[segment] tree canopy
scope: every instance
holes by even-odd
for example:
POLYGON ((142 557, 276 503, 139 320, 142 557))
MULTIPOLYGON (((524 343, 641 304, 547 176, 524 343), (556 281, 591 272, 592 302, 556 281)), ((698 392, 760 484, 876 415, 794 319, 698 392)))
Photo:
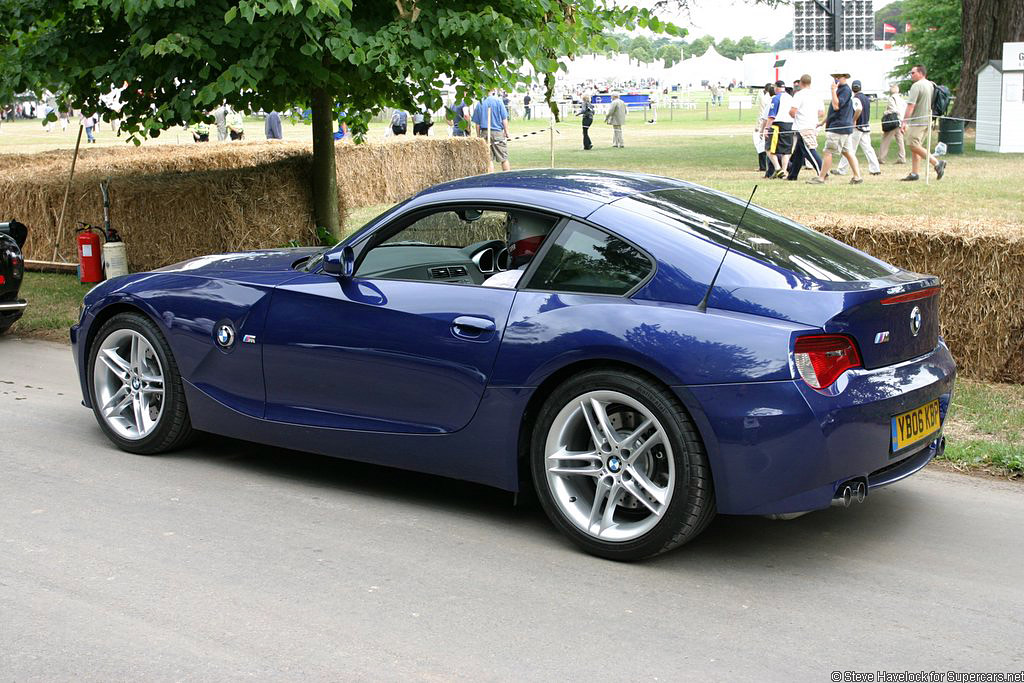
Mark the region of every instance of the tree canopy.
POLYGON ((901 6, 903 22, 911 24, 911 30, 898 35, 895 42, 909 47, 911 53, 895 69, 891 75, 904 80, 909 88, 909 73, 912 66, 919 63, 926 65, 929 80, 946 86, 955 91, 960 79, 962 61, 961 0, 905 0, 901 6))
MULTIPOLYGON (((122 128, 132 135, 154 137, 167 128, 209 118, 209 111, 223 102, 241 110, 280 110, 296 105, 313 109, 314 157, 330 165, 331 177, 314 160, 314 195, 328 202, 325 192, 333 193, 333 120, 335 110, 347 109, 349 127, 360 136, 372 115, 387 107, 439 109, 444 83, 456 84, 459 95, 475 97, 493 88, 512 89, 524 82, 525 66, 545 76, 550 93, 561 57, 585 51, 602 51, 613 44, 604 31, 639 27, 678 36, 685 33, 663 22, 648 9, 609 6, 601 0, 507 0, 489 5, 469 0, 407 0, 360 2, 345 0, 0 0, 0 101, 24 90, 65 92, 79 109, 107 114, 108 108, 101 98, 120 86, 122 128), (318 176, 330 187, 316 187, 318 176)), ((337 211, 326 204, 317 208, 318 223, 337 231, 337 211)))

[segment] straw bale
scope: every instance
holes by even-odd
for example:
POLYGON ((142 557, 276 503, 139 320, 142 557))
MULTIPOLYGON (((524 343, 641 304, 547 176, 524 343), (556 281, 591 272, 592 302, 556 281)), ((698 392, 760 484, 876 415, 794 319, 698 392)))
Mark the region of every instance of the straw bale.
POLYGON ((866 217, 802 216, 802 222, 886 261, 912 271, 936 275, 942 279, 941 314, 942 331, 963 375, 985 380, 1024 383, 1024 271, 1024 232, 1021 227, 962 220, 953 217, 915 218, 911 223, 906 217, 866 217))
MULTIPOLYGON (((281 246, 293 240, 303 244, 316 243, 310 193, 311 149, 303 143, 251 143, 90 148, 81 150, 69 198, 62 237, 56 253, 66 260, 75 261, 75 221, 102 222, 100 181, 110 178, 111 222, 125 240, 131 269, 138 272, 206 253, 281 246)), ((339 204, 342 220, 349 206, 395 202, 435 183, 486 171, 486 143, 479 140, 420 140, 372 145, 337 145, 339 204)), ((30 259, 51 260, 57 235, 57 223, 71 159, 70 150, 32 154, 0 155, 0 216, 16 217, 31 227, 25 254, 30 259)))

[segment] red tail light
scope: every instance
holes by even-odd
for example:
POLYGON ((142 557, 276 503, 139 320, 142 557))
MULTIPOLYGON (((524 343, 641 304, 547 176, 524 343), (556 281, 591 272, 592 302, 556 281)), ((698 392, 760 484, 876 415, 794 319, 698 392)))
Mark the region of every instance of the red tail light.
POLYGON ((940 287, 932 287, 912 292, 885 298, 879 302, 883 305, 889 305, 919 300, 934 296, 939 293, 940 287))
POLYGON ((812 388, 822 389, 831 385, 848 369, 861 366, 861 361, 856 347, 852 339, 843 335, 811 335, 797 338, 794 348, 796 365, 802 379, 812 388))

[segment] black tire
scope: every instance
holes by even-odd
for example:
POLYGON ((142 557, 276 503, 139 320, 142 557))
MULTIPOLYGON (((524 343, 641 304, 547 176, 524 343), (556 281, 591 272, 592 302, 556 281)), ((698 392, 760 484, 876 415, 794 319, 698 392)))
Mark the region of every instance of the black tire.
POLYGON ((168 452, 186 445, 196 434, 191 424, 179 370, 168 343, 155 323, 144 315, 136 313, 120 313, 105 322, 93 338, 88 353, 88 384, 93 411, 98 423, 110 440, 122 450, 141 455, 153 455, 168 452), (124 438, 112 430, 100 413, 94 381, 94 370, 100 344, 114 331, 128 329, 142 334, 153 348, 164 371, 163 409, 157 425, 151 433, 141 439, 135 440, 124 438))
POLYGON ((534 488, 545 512, 554 525, 571 540, 588 553, 608 559, 628 561, 651 557, 687 543, 703 531, 715 516, 715 499, 711 472, 703 443, 692 420, 678 399, 666 388, 639 373, 608 369, 588 371, 572 377, 553 391, 542 407, 534 424, 530 453, 530 462, 534 488), (547 475, 545 445, 556 415, 573 400, 591 391, 618 391, 639 402, 653 414, 663 427, 671 449, 676 474, 672 495, 664 512, 653 528, 636 539, 617 542, 604 541, 588 533, 572 522, 554 501, 547 475))

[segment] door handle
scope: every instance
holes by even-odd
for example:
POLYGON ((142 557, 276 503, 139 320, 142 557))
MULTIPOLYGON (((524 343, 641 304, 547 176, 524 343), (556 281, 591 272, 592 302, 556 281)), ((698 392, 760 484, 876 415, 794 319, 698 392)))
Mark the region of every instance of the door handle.
POLYGON ((469 316, 459 316, 452 321, 451 328, 453 334, 458 337, 468 339, 478 339, 487 333, 494 332, 496 328, 494 321, 484 318, 469 316))

